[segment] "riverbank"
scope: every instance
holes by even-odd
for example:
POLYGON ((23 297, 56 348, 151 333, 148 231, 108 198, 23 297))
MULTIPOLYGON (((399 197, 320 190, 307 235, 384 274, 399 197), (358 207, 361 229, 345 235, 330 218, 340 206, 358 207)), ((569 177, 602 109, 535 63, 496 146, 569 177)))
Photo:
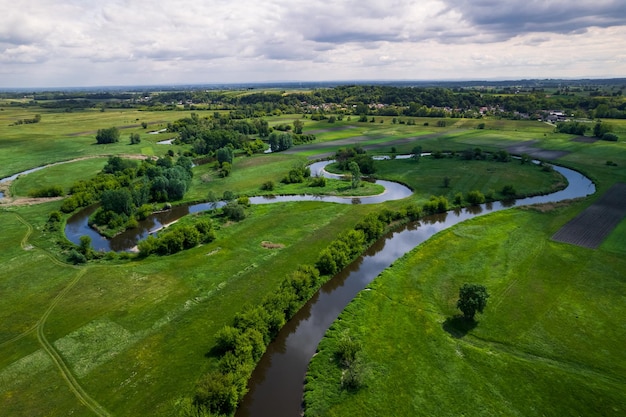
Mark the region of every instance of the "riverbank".
POLYGON ((532 415, 623 415, 626 398, 623 388, 626 374, 623 327, 621 323, 622 295, 626 290, 624 281, 608 278, 626 275, 626 264, 622 255, 600 249, 595 251, 550 241, 551 234, 584 206, 584 201, 556 208, 549 213, 533 210, 510 210, 468 221, 440 233, 396 262, 363 291, 343 312, 322 341, 309 367, 305 392, 306 416, 351 415, 385 416, 532 415), (339 339, 348 333, 361 347, 363 385, 354 391, 342 389, 342 370, 334 359, 339 339), (455 305, 459 287, 465 282, 483 283, 491 294, 483 315, 477 315, 477 325, 465 328, 455 305))

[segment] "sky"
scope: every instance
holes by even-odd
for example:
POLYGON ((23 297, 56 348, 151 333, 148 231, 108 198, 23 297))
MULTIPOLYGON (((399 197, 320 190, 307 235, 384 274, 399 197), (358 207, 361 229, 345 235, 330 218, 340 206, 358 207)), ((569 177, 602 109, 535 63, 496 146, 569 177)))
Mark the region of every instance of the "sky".
POLYGON ((626 0, 336 0, 327 2, 307 0, 0 0, 0 88, 24 88, 239 83, 294 81, 428 80, 503 80, 559 78, 609 78, 626 77, 626 0))

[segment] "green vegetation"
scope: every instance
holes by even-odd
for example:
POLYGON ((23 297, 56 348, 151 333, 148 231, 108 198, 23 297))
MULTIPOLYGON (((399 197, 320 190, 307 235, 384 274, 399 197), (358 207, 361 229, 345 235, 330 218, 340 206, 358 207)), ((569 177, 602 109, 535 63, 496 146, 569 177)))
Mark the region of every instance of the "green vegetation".
MULTIPOLYGON (((5 100, 0 111, 0 178, 45 164, 71 160, 21 177, 2 190, 11 196, 0 204, 2 277, 0 281, 0 407, 6 415, 145 415, 168 416, 205 410, 231 412, 245 389, 245 380, 270 337, 325 278, 313 274, 313 268, 332 275, 387 229, 429 213, 502 198, 549 192, 565 185, 549 164, 529 165, 529 158, 552 160, 580 170, 597 182, 598 195, 616 182, 626 182, 626 119, 601 120, 612 129, 602 133, 605 140, 556 132, 553 125, 534 120, 512 120, 521 107, 570 108, 593 117, 622 116, 621 97, 589 96, 590 90, 553 99, 523 91, 518 96, 494 89, 485 90, 485 98, 508 108, 504 114, 478 116, 479 94, 475 91, 370 89, 356 86, 310 92, 207 91, 154 93, 148 102, 133 97, 96 98, 49 94, 5 100), (191 214, 140 245, 138 253, 94 253, 87 238, 71 245, 61 233, 71 212, 104 196, 104 206, 126 212, 135 188, 142 180, 137 170, 170 180, 163 170, 174 168, 178 159, 195 163, 175 204, 231 197, 229 208, 210 214, 191 214), (382 188, 366 181, 324 179, 307 175, 306 160, 346 154, 345 168, 384 179, 401 182, 415 190, 411 197, 378 205, 305 202, 246 206, 247 197, 268 194, 369 195, 382 193, 382 188), (291 135, 292 146, 278 153, 263 154, 271 133, 291 135), (123 140, 97 145, 98 130, 115 127, 123 140), (65 199, 27 206, 26 197, 60 192, 65 199), (417 151, 434 154, 411 159, 374 160, 370 157, 389 153, 401 155, 417 151), (446 113, 441 106, 462 104, 459 97, 472 104, 462 113, 446 113), (283 313, 265 315, 272 301, 283 313), (528 159, 509 160, 510 154, 524 154, 528 159), (286 287, 303 291, 292 299, 286 287), (224 328, 233 328, 230 346, 224 328), (39 123, 16 123, 38 116, 39 123), (440 104, 429 104, 433 97, 443 98, 440 104), (172 146, 156 143, 174 138, 172 146)), ((474 220, 438 235, 385 272, 333 326, 308 376, 324 385, 307 392, 307 415, 393 415, 523 414, 598 414, 592 405, 609 415, 623 405, 624 335, 621 326, 625 244, 623 221, 596 252, 550 242, 551 234, 592 202, 596 197, 545 212, 514 210, 474 220), (459 288, 465 281, 486 285, 491 296, 476 327, 454 321, 459 288), (533 384, 518 384, 532 377, 533 384)), ((170 200, 169 186, 161 181, 147 205, 170 200)), ((133 201, 129 218, 143 209, 133 201)))
POLYGON ((547 212, 514 209, 467 221, 437 235, 404 257, 383 273, 349 305, 321 343, 309 369, 305 395, 307 416, 388 415, 390 409, 396 416, 477 414, 484 415, 530 415, 539 410, 546 415, 582 414, 587 415, 619 415, 623 413, 625 364, 623 327, 620 323, 626 270, 623 254, 590 250, 549 241, 551 234, 582 207, 584 202, 547 212), (341 372, 332 361, 342 336, 347 332, 360 343, 362 356, 371 374, 357 392, 346 392, 342 387, 341 372), (463 319, 455 320, 459 287, 469 279, 489 288, 490 297, 477 327, 463 319))

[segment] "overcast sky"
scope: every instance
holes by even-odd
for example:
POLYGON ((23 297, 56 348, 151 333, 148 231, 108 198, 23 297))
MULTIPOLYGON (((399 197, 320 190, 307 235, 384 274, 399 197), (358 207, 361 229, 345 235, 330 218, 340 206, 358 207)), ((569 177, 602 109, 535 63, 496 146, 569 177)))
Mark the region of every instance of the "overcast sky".
POLYGON ((325 2, 306 0, 0 0, 0 88, 267 82, 276 81, 397 80, 475 80, 537 78, 585 78, 626 77, 626 0, 337 0, 325 2))

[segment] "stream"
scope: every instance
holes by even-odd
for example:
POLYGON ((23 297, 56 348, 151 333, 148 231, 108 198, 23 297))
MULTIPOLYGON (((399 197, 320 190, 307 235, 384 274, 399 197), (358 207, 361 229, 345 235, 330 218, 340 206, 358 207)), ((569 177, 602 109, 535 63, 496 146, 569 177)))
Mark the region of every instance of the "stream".
MULTIPOLYGON (((145 239, 148 235, 156 232, 186 215, 216 208, 226 204, 223 202, 203 203, 175 206, 168 210, 153 213, 146 220, 140 221, 137 228, 129 229, 111 239, 105 238, 88 225, 89 216, 97 210, 98 206, 94 205, 86 208, 71 216, 66 223, 65 232, 66 237, 76 245, 80 245, 80 237, 86 235, 90 237, 93 249, 97 251, 132 251, 140 240, 145 239)), ((347 197, 304 195, 286 195, 250 197, 250 204, 265 204, 295 201, 320 201, 347 204, 373 204, 386 201, 402 199, 409 196, 413 193, 408 187, 391 181, 377 180, 376 183, 385 186, 385 192, 379 195, 362 197, 347 197)), ((317 162, 310 166, 312 175, 323 175, 333 179, 341 176, 325 172, 324 168, 330 161, 317 162)))
MULTIPOLYGON (((494 202, 422 218, 384 236, 377 241, 360 257, 325 284, 281 330, 275 340, 271 342, 248 382, 249 390, 236 413, 236 417, 294 417, 302 415, 303 383, 308 364, 324 334, 350 301, 376 277, 396 260, 438 232, 470 218, 516 206, 553 202, 584 197, 595 193, 595 187, 591 180, 580 173, 563 167, 553 167, 569 181, 566 189, 547 195, 527 198, 505 202, 494 202)), ((219 202, 177 206, 169 210, 156 213, 140 223, 140 227, 130 230, 109 240, 104 238, 88 226, 88 218, 98 207, 92 205, 69 218, 65 230, 67 238, 75 244, 80 244, 80 235, 90 235, 94 250, 111 251, 131 251, 140 240, 186 215, 212 209, 225 203, 219 202)), ((367 197, 337 197, 302 195, 289 196, 255 197, 250 198, 251 204, 263 204, 290 201, 322 201, 349 204, 368 204, 405 198, 412 194, 411 190, 400 184, 388 181, 375 181, 387 189, 382 195, 367 197)), ((332 178, 337 177, 323 170, 329 160, 311 165, 312 175, 322 174, 332 178)), ((2 180, 13 179, 25 172, 2 180)))
POLYGON ((595 193, 595 186, 588 178, 577 172, 566 168, 555 166, 556 170, 566 177, 569 184, 565 189, 548 195, 520 199, 506 203, 496 202, 426 217, 382 237, 360 257, 323 286, 312 298, 281 330, 275 340, 271 342, 248 382, 249 391, 235 414, 236 417, 296 417, 301 415, 305 374, 309 363, 326 331, 352 299, 376 277, 396 260, 438 232, 470 218, 516 206, 553 202, 582 197, 595 193))

